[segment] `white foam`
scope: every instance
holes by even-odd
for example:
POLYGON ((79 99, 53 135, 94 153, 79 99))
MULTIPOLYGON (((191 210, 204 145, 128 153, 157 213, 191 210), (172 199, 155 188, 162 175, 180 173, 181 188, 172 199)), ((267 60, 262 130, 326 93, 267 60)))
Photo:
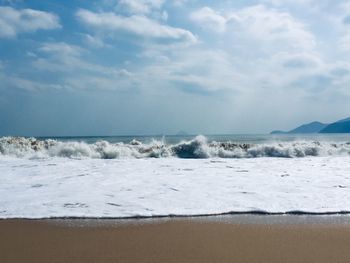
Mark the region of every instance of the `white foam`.
MULTIPOLYGON (((84 159, 80 160, 54 157, 41 159, 14 158, 3 155, 0 159, 0 218, 24 217, 31 218, 75 216, 82 217, 125 217, 136 216, 213 214, 234 211, 252 211, 261 210, 271 212, 283 212, 299 210, 307 212, 325 212, 350 211, 350 157, 316 157, 295 158, 207 159, 154 158, 138 159, 130 158, 108 160, 104 159, 84 159)), ((82 147, 80 152, 85 154, 86 148, 82 147)))
POLYGON ((22 158, 39 158, 56 157, 79 158, 108 159, 130 158, 165 157, 194 158, 245 158, 268 157, 286 157, 291 158, 313 156, 350 156, 350 143, 342 142, 335 143, 326 141, 322 142, 314 141, 274 142, 255 144, 251 144, 228 142, 208 142, 204 136, 197 136, 193 140, 183 141, 177 144, 167 144, 163 141, 158 141, 154 140, 150 143, 143 143, 133 140, 129 143, 110 143, 106 141, 100 141, 89 144, 85 142, 72 141, 38 140, 34 138, 8 137, 4 137, 0 138, 0 154, 4 156, 12 156, 22 158))

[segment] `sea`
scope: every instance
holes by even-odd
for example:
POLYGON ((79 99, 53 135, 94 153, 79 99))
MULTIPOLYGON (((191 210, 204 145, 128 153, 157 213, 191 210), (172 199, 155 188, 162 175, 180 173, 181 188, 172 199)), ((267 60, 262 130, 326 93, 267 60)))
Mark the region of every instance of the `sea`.
POLYGON ((299 135, 283 134, 279 135, 218 135, 148 136, 40 137, 0 137, 0 218, 137 218, 197 216, 236 214, 283 214, 315 214, 319 215, 350 214, 350 134, 321 134, 299 135))

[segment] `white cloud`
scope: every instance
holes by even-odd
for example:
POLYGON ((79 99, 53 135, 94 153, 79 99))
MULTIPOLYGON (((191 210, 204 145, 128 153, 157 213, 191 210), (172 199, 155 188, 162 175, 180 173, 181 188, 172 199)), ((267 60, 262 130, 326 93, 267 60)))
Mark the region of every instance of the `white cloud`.
POLYGON ((244 87, 245 76, 241 75, 236 68, 234 59, 231 55, 223 50, 207 48, 199 45, 181 48, 171 47, 164 47, 157 45, 147 45, 143 55, 150 62, 146 65, 133 71, 134 75, 139 81, 140 85, 148 89, 173 89, 191 93, 205 94, 219 92, 236 92, 244 87))
POLYGON ((311 3, 315 2, 315 0, 263 0, 262 2, 270 4, 277 6, 284 6, 289 4, 298 5, 309 5, 311 3))
POLYGON ((201 26, 205 26, 209 28, 214 31, 223 32, 225 31, 226 27, 227 19, 212 9, 208 7, 204 7, 200 9, 191 13, 190 18, 195 22, 201 25, 201 26))
POLYGON ((335 12, 330 13, 329 16, 331 19, 332 24, 334 33, 337 33, 337 49, 342 52, 349 52, 350 50, 350 2, 346 1, 348 2, 342 2, 338 5, 334 5, 335 12))
POLYGON ((274 9, 269 9, 261 5, 241 9, 239 12, 235 13, 230 17, 242 27, 242 30, 247 30, 252 35, 258 39, 265 41, 278 43, 280 45, 286 45, 289 47, 305 49, 310 49, 314 48, 316 43, 314 35, 306 29, 305 25, 299 21, 290 14, 286 12, 281 12, 274 9))
POLYGON ((93 36, 89 34, 81 34, 83 39, 87 45, 88 45, 95 48, 99 48, 108 47, 108 45, 104 43, 104 41, 100 38, 96 36, 93 36))
POLYGON ((350 32, 348 32, 341 37, 340 38, 338 42, 338 47, 339 45, 340 50, 349 52, 350 50, 350 32))
POLYGON ((41 92, 47 90, 57 89, 76 90, 118 90, 131 88, 134 76, 132 72, 122 67, 118 67, 104 66, 93 63, 89 63, 87 58, 83 55, 89 52, 77 46, 62 42, 56 43, 43 43, 36 51, 35 56, 30 55, 31 60, 27 65, 24 61, 22 66, 29 67, 34 69, 30 75, 14 74, 10 71, 3 72, 2 68, 3 64, 0 59, 0 90, 5 89, 14 89, 29 92, 41 92), (41 76, 49 73, 55 73, 55 80, 44 80, 41 76), (37 80, 38 75, 40 81, 37 80))
POLYGON ((37 56, 35 53, 28 51, 26 52, 26 56, 32 58, 36 58, 37 56))
POLYGON ((54 42, 50 43, 46 43, 42 44, 38 51, 40 51, 53 55, 61 57, 64 56, 70 55, 77 56, 81 54, 82 50, 80 47, 72 45, 70 45, 64 42, 54 42))
POLYGON ((153 9, 160 9, 164 1, 165 0, 121 0, 118 2, 118 6, 120 9, 124 9, 130 13, 135 14, 146 14, 150 13, 153 9))
POLYGON ((323 62, 317 54, 307 53, 279 53, 274 56, 274 59, 282 64, 280 65, 291 70, 296 70, 304 72, 308 70, 316 71, 323 67, 324 62, 323 62))
POLYGON ((189 0, 173 0, 172 2, 174 6, 180 7, 184 6, 188 1, 189 3, 189 0))
POLYGON ((46 83, 39 81, 35 81, 22 77, 14 75, 4 74, 0 72, 0 81, 2 84, 2 86, 0 86, 0 90, 5 87, 24 91, 29 92, 37 92, 49 89, 60 89, 64 87, 59 84, 46 83))
POLYGON ((111 80, 122 77, 127 78, 132 77, 132 73, 127 70, 123 68, 118 68, 103 66, 93 63, 88 62, 85 55, 84 57, 81 53, 88 54, 88 50, 86 50, 80 47, 62 42, 57 43, 44 43, 38 48, 39 54, 33 62, 32 66, 41 71, 59 72, 64 74, 75 75, 81 74, 87 77, 99 76, 99 78, 111 78, 111 80), (45 57, 40 55, 45 54, 45 57))
POLYGON ((96 13, 86 10, 82 9, 77 12, 76 16, 79 20, 86 25, 97 29, 103 31, 116 31, 114 32, 122 31, 134 34, 143 37, 147 38, 166 39, 189 42, 196 42, 196 37, 189 31, 184 29, 172 27, 167 25, 160 24, 160 23, 147 17, 140 15, 133 15, 128 17, 122 16, 117 15, 113 13, 96 13))
MULTIPOLYGON (((328 94, 335 88, 336 79, 344 79, 350 72, 338 70, 340 72, 346 72, 340 77, 330 73, 335 70, 335 65, 326 60, 318 48, 317 38, 308 27, 285 9, 268 8, 264 5, 254 5, 232 10, 219 11, 208 7, 201 8, 191 14, 190 18, 198 25, 212 31, 225 33, 209 37, 215 41, 207 40, 207 35, 202 36, 201 43, 212 48, 225 50, 227 63, 221 63, 220 71, 228 72, 235 77, 230 78, 228 74, 215 77, 216 83, 208 80, 213 74, 203 73, 204 85, 208 82, 211 87, 225 87, 225 80, 232 84, 233 88, 239 91, 240 96, 249 105, 254 102, 255 98, 259 98, 255 102, 266 99, 277 102, 290 94, 295 94, 296 101, 302 102, 307 96, 312 97, 321 93, 328 94)), ((193 68, 188 72, 195 72, 193 68)), ((211 63, 216 65, 220 63, 211 63)))
POLYGON ((61 28, 58 16, 52 13, 30 9, 15 9, 11 7, 0 7, 0 37, 7 38, 15 37, 18 33, 33 32, 40 30, 48 30, 52 29, 61 28))
POLYGON ((300 53, 280 52, 273 55, 267 59, 261 59, 254 62, 255 66, 252 69, 250 73, 257 86, 262 85, 271 90, 288 91, 291 86, 296 90, 299 87, 294 85, 299 79, 308 78, 313 78, 313 76, 317 76, 323 74, 328 74, 328 70, 324 61, 320 59, 319 54, 307 53, 300 53))
POLYGON ((268 8, 263 5, 256 5, 243 8, 236 11, 223 14, 219 13, 208 7, 205 7, 192 13, 191 16, 192 20, 199 24, 201 26, 207 26, 208 29, 221 32, 229 30, 238 37, 248 37, 261 42, 261 44, 266 44, 266 46, 273 44, 283 48, 287 47, 295 49, 310 49, 314 48, 316 44, 314 35, 306 29, 306 26, 295 18, 289 13, 275 9, 268 8))
POLYGON ((161 19, 165 21, 168 20, 169 15, 168 14, 166 11, 163 11, 161 15, 161 19))

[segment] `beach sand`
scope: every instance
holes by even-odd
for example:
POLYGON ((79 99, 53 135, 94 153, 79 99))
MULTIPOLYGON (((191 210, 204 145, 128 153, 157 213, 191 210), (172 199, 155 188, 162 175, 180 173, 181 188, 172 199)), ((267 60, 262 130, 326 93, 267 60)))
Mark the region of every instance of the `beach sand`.
POLYGON ((132 262, 168 263, 175 262, 179 263, 190 262, 237 262, 241 263, 248 262, 286 262, 315 262, 319 263, 350 262, 350 226, 338 224, 302 224, 298 225, 286 224, 241 224, 217 222, 201 220, 176 220, 156 221, 144 224, 95 224, 79 226, 79 224, 68 224, 47 220, 0 220, 0 263, 41 263, 70 262, 77 263, 132 262))

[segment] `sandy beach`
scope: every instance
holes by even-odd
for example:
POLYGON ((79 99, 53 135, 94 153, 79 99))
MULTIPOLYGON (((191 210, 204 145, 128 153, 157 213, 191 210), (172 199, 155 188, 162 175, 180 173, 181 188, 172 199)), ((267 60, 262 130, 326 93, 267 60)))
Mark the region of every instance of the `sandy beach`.
POLYGON ((296 224, 242 224, 215 222, 196 220, 171 220, 140 224, 96 224, 86 225, 58 223, 50 220, 0 220, 0 262, 5 263, 23 262, 30 263, 51 262, 74 262, 78 263, 103 262, 203 262, 296 262, 350 262, 350 226, 343 224, 296 224))

